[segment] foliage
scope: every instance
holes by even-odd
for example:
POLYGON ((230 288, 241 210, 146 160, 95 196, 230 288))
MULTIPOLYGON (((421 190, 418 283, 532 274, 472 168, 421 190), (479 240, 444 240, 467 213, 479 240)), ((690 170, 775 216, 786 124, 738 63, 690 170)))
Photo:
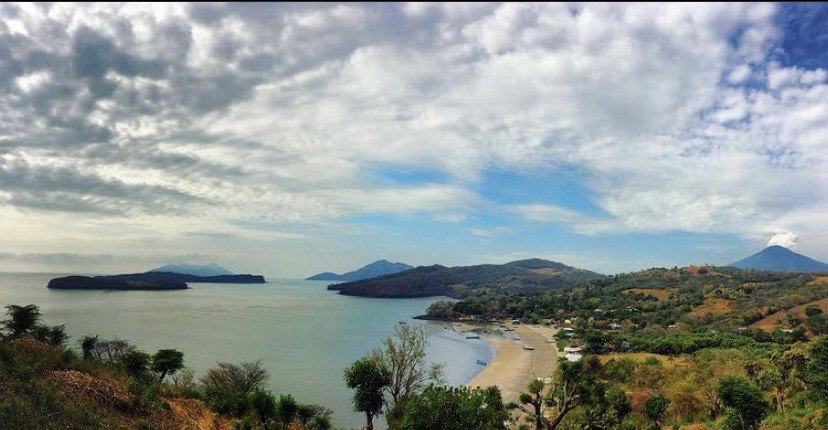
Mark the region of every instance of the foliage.
POLYGON ((41 315, 39 308, 35 305, 30 304, 25 306, 15 305, 8 305, 5 307, 9 319, 3 321, 3 325, 5 329, 10 331, 9 337, 16 338, 22 337, 30 331, 35 328, 40 319, 41 315))
POLYGON ((381 413, 384 403, 383 392, 392 382, 390 371, 377 361, 369 357, 363 357, 356 361, 344 371, 344 378, 347 386, 354 391, 353 399, 354 411, 366 413, 366 429, 373 430, 373 417, 381 413))
POLYGON ((717 393, 724 406, 728 408, 725 421, 726 428, 735 430, 740 429, 752 429, 757 428, 767 412, 768 405, 759 389, 748 380, 739 376, 725 376, 719 382, 717 393))
POLYGON ((667 411, 668 406, 671 400, 660 394, 650 398, 646 401, 644 406, 647 417, 651 420, 653 429, 660 429, 661 427, 662 420, 667 411))
POLYGON ((151 367, 153 371, 160 374, 159 380, 163 381, 166 375, 170 375, 174 374, 182 368, 184 364, 183 352, 173 349, 160 349, 152 357, 152 363, 151 367))
POLYGON ((440 383, 444 374, 442 365, 436 364, 431 365, 427 362, 426 351, 428 332, 423 325, 401 324, 396 325, 394 335, 385 338, 382 342, 382 348, 376 349, 372 352, 372 358, 390 373, 391 381, 387 389, 388 394, 391 398, 391 408, 401 399, 423 389, 429 381, 440 383))
POLYGON ((248 396, 255 390, 264 388, 264 384, 269 376, 267 370, 262 366, 261 361, 242 363, 238 365, 224 362, 219 362, 216 367, 209 369, 201 379, 201 387, 205 400, 211 407, 219 412, 238 417, 242 416, 248 409, 248 396))
POLYGON ((490 387, 486 389, 459 387, 428 386, 421 394, 411 394, 406 403, 400 426, 400 430, 430 430, 434 429, 449 430, 465 430, 469 429, 490 430, 496 430, 505 429, 504 423, 508 418, 508 412, 501 398, 500 391, 495 387, 490 387))

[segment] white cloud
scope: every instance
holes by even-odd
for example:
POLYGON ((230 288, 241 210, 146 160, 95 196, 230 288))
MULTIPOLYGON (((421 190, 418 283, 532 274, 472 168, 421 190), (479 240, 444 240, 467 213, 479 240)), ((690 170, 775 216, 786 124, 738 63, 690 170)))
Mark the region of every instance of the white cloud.
POLYGON ((785 247, 790 247, 796 244, 798 240, 798 236, 796 234, 789 232, 785 232, 776 234, 768 241, 767 246, 777 245, 785 247))
POLYGON ((28 171, 34 180, 0 183, 0 203, 33 212, 43 199, 61 204, 72 230, 94 210, 125 224, 153 215, 152 232, 209 219, 213 229, 248 220, 321 223, 351 215, 424 213, 440 221, 461 221, 459 215, 490 204, 470 190, 488 169, 531 171, 573 166, 583 173, 592 201, 606 216, 589 217, 558 206, 534 204, 547 196, 511 208, 527 220, 560 223, 588 235, 616 231, 675 231, 765 234, 767 226, 796 231, 828 248, 828 236, 818 230, 828 204, 828 88, 825 70, 787 67, 768 61, 772 44, 781 34, 774 21, 774 4, 511 4, 461 5, 238 5, 204 4, 143 7, 104 5, 20 6, 0 29, 8 53, 9 84, 0 93, 0 168, 19 176, 28 171), (372 174, 378 169, 412 168, 439 171, 443 180, 401 183, 372 174), (38 176, 76 180, 60 190, 37 188, 38 176), (124 207, 135 208, 126 215, 113 213, 124 207))

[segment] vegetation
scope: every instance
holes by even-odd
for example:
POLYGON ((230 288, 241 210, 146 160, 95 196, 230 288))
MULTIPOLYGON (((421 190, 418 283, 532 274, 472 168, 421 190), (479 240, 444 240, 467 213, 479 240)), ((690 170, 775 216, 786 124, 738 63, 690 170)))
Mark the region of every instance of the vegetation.
POLYGON ((368 357, 358 360, 345 370, 345 382, 348 387, 354 390, 353 402, 355 411, 364 413, 366 417, 366 430, 373 430, 373 417, 381 413, 384 405, 384 390, 391 385, 392 381, 390 371, 380 363, 368 357))
POLYGON ((3 429, 68 429, 128 428, 153 429, 180 428, 251 429, 288 429, 325 430, 331 428, 331 410, 317 405, 297 403, 289 394, 277 397, 264 387, 269 375, 259 362, 237 364, 221 363, 208 370, 200 382, 194 382, 192 372, 184 368, 184 354, 174 349, 162 349, 151 355, 122 339, 101 339, 97 336, 84 336, 78 343, 81 355, 65 346, 67 338, 62 326, 48 327, 40 324, 41 313, 35 305, 21 306, 11 305, 6 307, 8 317, 0 334, 0 424, 3 429), (171 379, 173 383, 164 383, 165 379, 171 379))
POLYGON ((423 266, 378 278, 355 281, 329 286, 330 290, 336 290, 343 294, 372 297, 410 297, 447 296, 455 298, 476 297, 491 294, 506 294, 525 293, 542 289, 551 289, 565 286, 600 277, 597 273, 572 267, 560 263, 537 259, 528 259, 497 265, 492 264, 471 266, 447 267, 439 265, 423 266))

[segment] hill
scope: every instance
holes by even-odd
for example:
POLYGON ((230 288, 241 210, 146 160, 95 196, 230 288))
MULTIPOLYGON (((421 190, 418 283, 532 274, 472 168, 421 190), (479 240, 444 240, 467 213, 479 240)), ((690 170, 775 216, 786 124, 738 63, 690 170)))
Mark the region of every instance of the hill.
POLYGON ((401 272, 377 278, 331 285, 327 289, 338 291, 342 294, 371 297, 412 297, 445 296, 460 298, 484 294, 490 292, 513 294, 530 292, 542 289, 549 289, 597 278, 602 276, 590 271, 576 268, 560 263, 537 259, 515 261, 501 265, 489 264, 469 266, 449 267, 438 265, 417 267, 401 272))
POLYGON ((348 282, 374 278, 401 272, 413 268, 412 266, 402 263, 393 263, 383 259, 369 264, 353 271, 342 274, 338 274, 331 272, 324 272, 307 278, 307 280, 331 281, 348 282))
POLYGON ((791 272, 828 272, 828 264, 823 263, 806 256, 794 252, 787 248, 777 245, 773 245, 765 248, 759 252, 749 257, 731 264, 729 266, 745 269, 751 269, 768 271, 791 272))
POLYGON ((209 276, 234 275, 233 272, 214 263, 206 265, 182 264, 169 264, 151 270, 148 272, 162 272, 182 274, 198 276, 209 276))

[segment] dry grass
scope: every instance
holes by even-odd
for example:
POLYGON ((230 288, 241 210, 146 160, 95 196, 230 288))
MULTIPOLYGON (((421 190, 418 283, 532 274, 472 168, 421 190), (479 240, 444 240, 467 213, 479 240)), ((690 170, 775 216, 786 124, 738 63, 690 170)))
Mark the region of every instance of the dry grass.
POLYGON ((642 361, 651 358, 655 358, 661 361, 665 368, 670 369, 686 362, 684 358, 658 354, 642 352, 637 352, 633 353, 616 353, 597 355, 596 356, 600 360, 602 364, 606 364, 610 359, 629 359, 637 361, 642 361))
POLYGON ((805 309, 811 306, 817 306, 824 312, 828 313, 828 298, 808 303, 786 310, 776 312, 766 317, 751 324, 751 327, 761 329, 767 331, 772 331, 777 328, 785 328, 785 321, 789 315, 791 315, 803 320, 806 318, 805 309))
POLYGON ((234 428, 231 420, 216 414, 200 401, 195 399, 175 396, 164 398, 175 418, 176 424, 176 428, 183 430, 231 430, 234 428))
POLYGON ((551 268, 541 268, 537 269, 533 269, 529 271, 535 274, 551 276, 555 276, 560 274, 560 272, 555 270, 551 268))
POLYGON ((118 381, 106 375, 99 377, 94 377, 85 373, 72 370, 59 370, 51 372, 50 379, 55 382, 61 391, 74 396, 85 397, 103 406, 114 407, 121 410, 127 410, 131 409, 133 402, 132 398, 128 391, 122 387, 118 381))
POLYGON ((725 314, 733 311, 732 301, 728 299, 713 297, 707 297, 701 305, 693 309, 689 314, 693 316, 703 316, 708 314, 717 315, 725 314))
POLYGON ((809 285, 813 285, 820 284, 828 283, 828 276, 819 276, 809 282, 809 285))
POLYGON ((654 297, 660 302, 668 300, 670 296, 675 290, 660 289, 644 288, 633 288, 635 289, 624 290, 623 293, 628 294, 642 294, 654 297))

